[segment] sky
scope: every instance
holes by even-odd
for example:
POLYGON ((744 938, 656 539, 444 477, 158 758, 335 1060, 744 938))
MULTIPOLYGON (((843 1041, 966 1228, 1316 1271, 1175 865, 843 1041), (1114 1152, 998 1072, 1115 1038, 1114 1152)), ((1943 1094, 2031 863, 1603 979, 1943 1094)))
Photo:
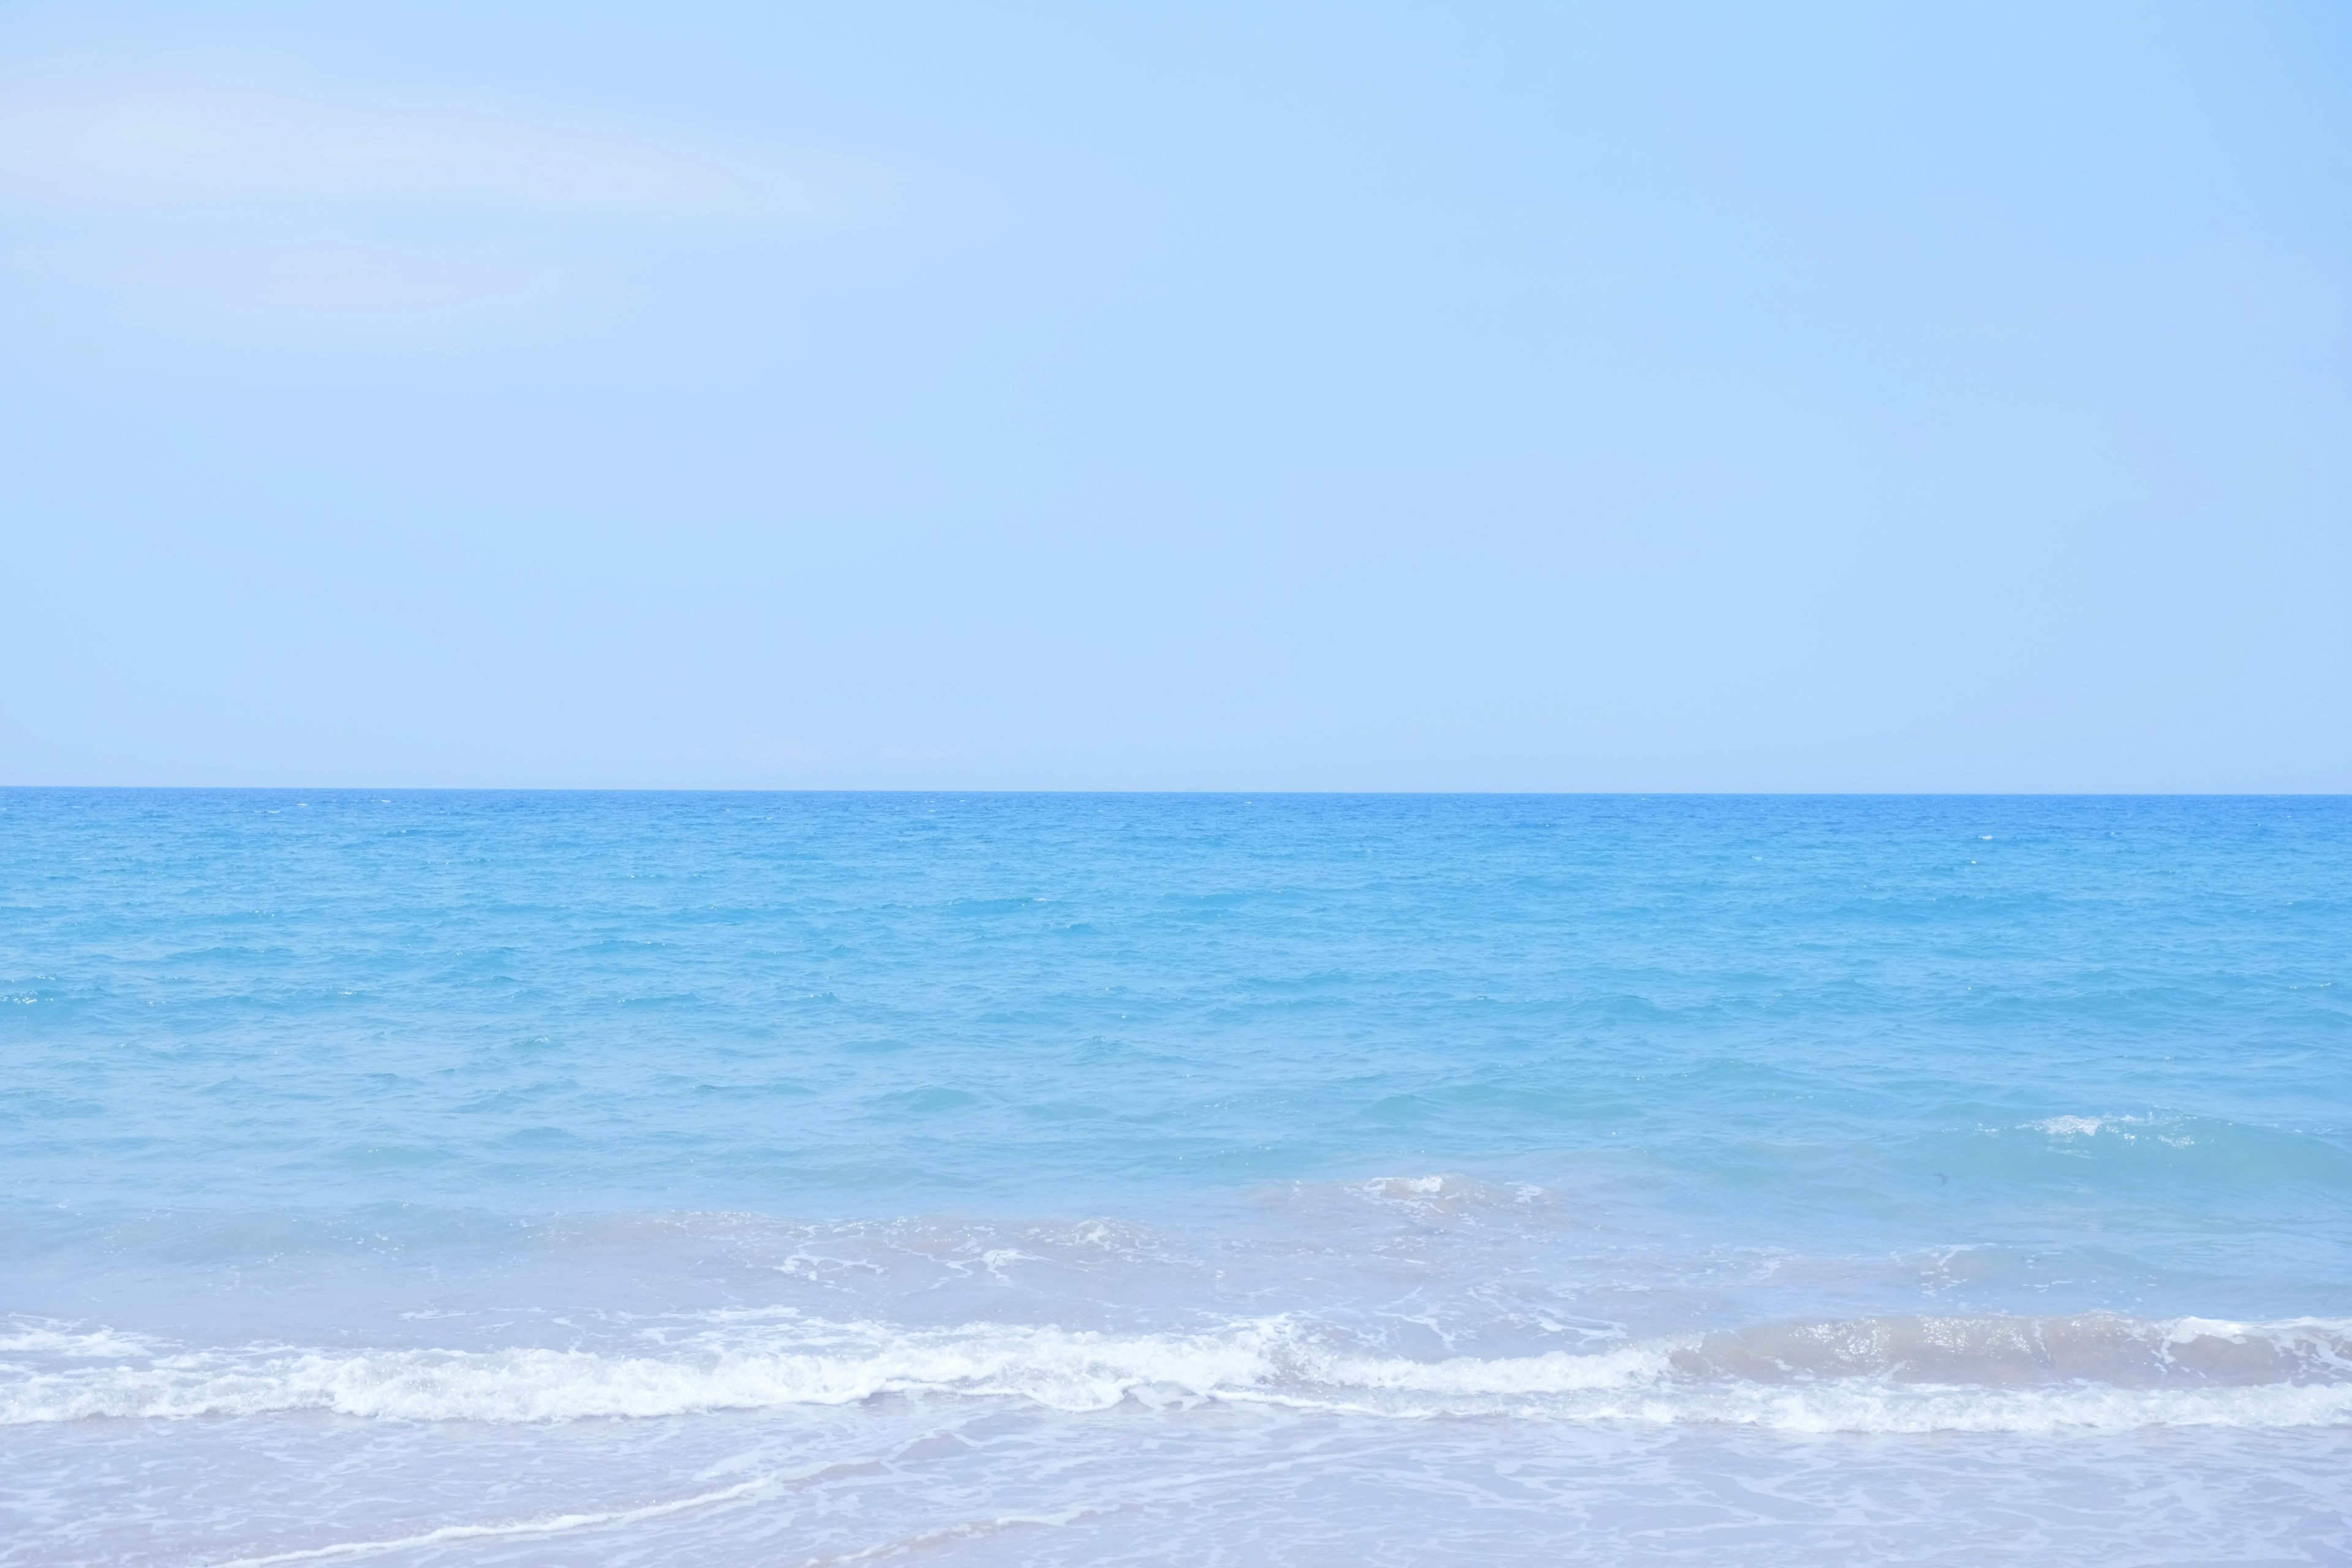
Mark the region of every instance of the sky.
POLYGON ((2352 6, 2322 3, 2064 5, 961 4, 6 4, 0 42, 0 784, 966 789, 2352 791, 2352 6))

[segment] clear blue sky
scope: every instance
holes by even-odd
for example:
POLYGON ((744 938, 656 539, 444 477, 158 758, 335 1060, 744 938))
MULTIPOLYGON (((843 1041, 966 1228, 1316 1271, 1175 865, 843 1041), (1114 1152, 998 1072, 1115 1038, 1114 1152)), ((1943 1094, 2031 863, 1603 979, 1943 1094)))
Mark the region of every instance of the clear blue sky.
POLYGON ((1254 788, 2352 790, 2352 8, 2340 4, 1806 5, 433 4, 77 4, 0 10, 0 783, 1254 788))

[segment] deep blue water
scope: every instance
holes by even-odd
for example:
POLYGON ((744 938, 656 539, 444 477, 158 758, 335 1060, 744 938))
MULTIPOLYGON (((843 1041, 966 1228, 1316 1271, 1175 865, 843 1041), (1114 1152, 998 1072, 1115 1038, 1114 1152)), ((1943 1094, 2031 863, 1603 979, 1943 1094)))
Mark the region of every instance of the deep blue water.
POLYGON ((211 1562, 318 1550, 383 1562, 779 1561, 904 1549, 966 1562, 1913 1561, 2341 1562, 2352 1445, 2352 800, 2257 799, 713 795, 0 790, 0 1500, 18 1511, 6 1562, 211 1562))

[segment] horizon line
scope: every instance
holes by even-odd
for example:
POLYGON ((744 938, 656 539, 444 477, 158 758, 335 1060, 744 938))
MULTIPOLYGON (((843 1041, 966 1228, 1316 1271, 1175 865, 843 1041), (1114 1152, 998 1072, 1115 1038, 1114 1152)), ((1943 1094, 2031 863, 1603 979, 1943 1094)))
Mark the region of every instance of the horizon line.
POLYGON ((1128 788, 836 786, 582 785, 448 784, 415 785, 279 784, 0 784, 0 793, 249 793, 335 795, 820 795, 1151 797, 1440 798, 1737 799, 2290 799, 2336 800, 2352 798, 2352 789, 2219 790, 2109 789, 2002 790, 1728 789, 1402 789, 1175 787, 1128 788))

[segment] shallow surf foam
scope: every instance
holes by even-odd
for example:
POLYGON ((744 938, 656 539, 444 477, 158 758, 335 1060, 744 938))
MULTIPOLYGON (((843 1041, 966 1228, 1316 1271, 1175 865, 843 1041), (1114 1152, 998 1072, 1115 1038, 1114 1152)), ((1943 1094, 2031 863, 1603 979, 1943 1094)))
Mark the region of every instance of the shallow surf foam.
POLYGON ((1725 1423, 1799 1431, 2038 1431, 2172 1426, 2273 1427, 2352 1425, 2352 1321, 2310 1319, 2253 1324, 2193 1318, 2155 1321, 2097 1314, 2070 1318, 1902 1317, 1788 1323, 1573 1352, 1417 1361, 1349 1346, 1334 1330, 1295 1316, 1235 1321, 1197 1333, 1102 1333, 982 1322, 940 1330, 796 1320, 723 1322, 686 1331, 647 1331, 644 1350, 324 1350, 277 1346, 180 1351, 90 1331, 58 1334, 58 1353, 0 1359, 0 1424, 320 1411, 362 1418, 516 1424, 843 1405, 886 1395, 1012 1399, 1072 1414, 1107 1409, 1129 1400, 1167 1407, 1213 1402, 1259 1403, 1385 1417, 1489 1416, 1539 1420, 1725 1423))

